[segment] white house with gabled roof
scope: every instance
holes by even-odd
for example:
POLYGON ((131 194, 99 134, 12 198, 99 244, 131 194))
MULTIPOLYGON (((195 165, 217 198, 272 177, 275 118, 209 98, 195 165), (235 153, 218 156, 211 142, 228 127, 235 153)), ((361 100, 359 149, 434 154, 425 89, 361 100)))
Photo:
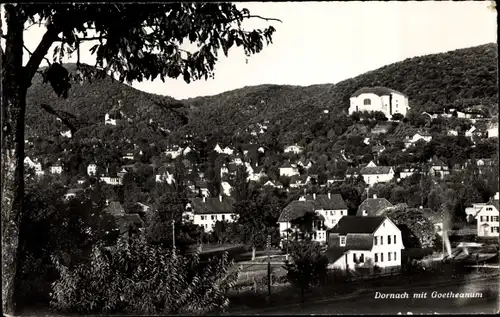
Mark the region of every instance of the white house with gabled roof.
POLYGON ((477 235, 480 237, 494 237, 498 238, 499 234, 499 198, 497 193, 494 198, 484 205, 479 211, 476 216, 477 226, 477 235))
POLYGON ((335 227, 328 231, 328 248, 325 254, 329 261, 328 267, 332 269, 350 270, 367 269, 371 271, 376 267, 383 268, 388 268, 393 267, 396 271, 401 265, 401 253, 404 248, 401 231, 388 217, 372 217, 346 216, 341 218, 335 227))

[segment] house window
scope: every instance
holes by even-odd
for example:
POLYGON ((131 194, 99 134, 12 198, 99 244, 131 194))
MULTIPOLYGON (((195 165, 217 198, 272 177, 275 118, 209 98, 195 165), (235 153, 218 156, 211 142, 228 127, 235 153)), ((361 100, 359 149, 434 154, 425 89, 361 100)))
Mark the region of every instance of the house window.
POLYGON ((330 211, 331 216, 332 215, 335 215, 335 211, 330 211))
POLYGON ((374 238, 374 245, 377 245, 378 243, 378 238, 376 235, 374 238))
POLYGON ((396 261, 396 252, 393 252, 393 260, 396 261))
POLYGON ((391 237, 389 234, 387 238, 388 238, 388 244, 391 244, 391 237))
POLYGON ((353 262, 355 263, 359 262, 358 261, 356 254, 357 253, 353 253, 353 262))
POLYGON ((493 220, 491 221, 495 222, 498 222, 499 220, 499 216, 493 216, 493 220))
POLYGON ((374 257, 375 256, 374 262, 378 262, 378 253, 375 253, 374 257))
POLYGON ((225 220, 225 215, 222 215, 222 220, 225 220))
POLYGON ((367 98, 368 99, 364 99, 363 103, 365 104, 363 105, 371 105, 371 100, 367 98))
POLYGON ((359 262, 362 263, 364 263, 364 256, 363 252, 360 256, 359 262))
POLYGON ((388 261, 391 261, 391 252, 388 252, 388 261))
POLYGON ((485 221, 488 222, 489 220, 489 216, 485 216, 485 221))
POLYGON ((492 207, 487 207, 486 210, 488 211, 492 211, 493 210, 492 207))
POLYGON ((483 221, 484 217, 482 216, 480 216, 480 222, 483 222, 484 220, 483 221))
POLYGON ((393 243, 396 244, 396 235, 393 236, 394 240, 393 238, 393 243))
POLYGON ((346 244, 346 238, 345 236, 341 236, 340 239, 340 246, 345 246, 346 244))
POLYGON ((384 253, 380 253, 380 262, 383 262, 384 261, 383 254, 384 253))
POLYGON ((217 219, 216 215, 211 215, 211 220, 216 220, 217 219))
POLYGON ((380 236, 380 245, 383 245, 383 236, 380 236))
POLYGON ((491 227, 491 232, 494 233, 499 233, 499 227, 494 226, 496 227, 491 227))

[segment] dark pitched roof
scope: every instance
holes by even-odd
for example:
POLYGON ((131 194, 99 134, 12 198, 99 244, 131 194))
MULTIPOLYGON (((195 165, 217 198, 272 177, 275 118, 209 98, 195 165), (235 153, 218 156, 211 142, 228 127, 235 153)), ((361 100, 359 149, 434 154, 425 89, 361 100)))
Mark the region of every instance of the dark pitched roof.
POLYGON ((374 87, 363 87, 359 89, 350 96, 352 97, 356 97, 362 94, 367 93, 372 93, 377 95, 380 96, 391 95, 389 94, 395 93, 400 94, 406 97, 406 95, 400 92, 393 89, 388 88, 380 86, 376 86, 374 87))
POLYGON ((308 212, 314 213, 315 210, 313 202, 309 201, 292 201, 284 208, 279 217, 278 222, 288 222, 303 216, 308 212))
POLYGON ((329 230, 330 234, 349 234, 372 234, 380 225, 387 217, 372 217, 368 216, 364 217, 354 216, 343 216, 339 221, 333 228, 329 230))
POLYGON ((190 199, 193 210, 195 214, 203 214, 226 213, 234 213, 233 205, 235 202, 234 198, 230 197, 223 197, 221 202, 219 197, 208 197, 204 203, 202 198, 194 198, 190 199))
POLYGON ((81 192, 85 189, 79 188, 72 188, 67 191, 68 195, 70 193, 75 193, 75 194, 79 192, 81 192))
POLYGON ((383 174, 388 174, 390 171, 392 167, 388 166, 376 166, 372 167, 363 167, 360 171, 361 174, 364 175, 383 174))
POLYGON ((367 212, 367 216, 380 216, 380 212, 384 209, 389 207, 393 207, 393 206, 387 199, 383 198, 366 198, 361 204, 358 208, 357 215, 358 216, 363 216, 363 211, 366 210, 367 212))
POLYGON ((305 197, 306 201, 310 201, 313 203, 315 210, 343 210, 348 208, 345 202, 340 194, 331 194, 330 198, 328 198, 328 195, 316 195, 316 199, 313 198, 313 195, 308 195, 305 197))
POLYGON ((290 162, 286 162, 279 168, 291 168, 292 166, 290 162))
POLYGON ((346 243, 345 247, 340 247, 340 241, 339 236, 342 234, 334 233, 330 233, 328 240, 328 246, 331 248, 341 248, 345 251, 350 250, 371 250, 373 247, 373 234, 369 233, 349 233, 345 234, 346 238, 346 243))
POLYGON ((343 255, 347 250, 346 248, 342 247, 329 247, 325 252, 324 256, 325 255, 328 259, 329 264, 330 263, 334 263, 343 256, 343 255))
POLYGON ((348 167, 346 171, 346 175, 359 174, 361 170, 361 168, 357 167, 348 167))
POLYGON ((488 203, 489 205, 493 205, 496 209, 500 211, 499 204, 499 200, 495 200, 491 199, 490 200, 488 203))
POLYGON ((136 214, 126 214, 119 216, 118 215, 116 219, 118 225, 120 229, 120 234, 126 233, 127 232, 130 225, 135 225, 139 227, 143 227, 144 226, 144 222, 143 221, 138 214, 134 213, 136 214))

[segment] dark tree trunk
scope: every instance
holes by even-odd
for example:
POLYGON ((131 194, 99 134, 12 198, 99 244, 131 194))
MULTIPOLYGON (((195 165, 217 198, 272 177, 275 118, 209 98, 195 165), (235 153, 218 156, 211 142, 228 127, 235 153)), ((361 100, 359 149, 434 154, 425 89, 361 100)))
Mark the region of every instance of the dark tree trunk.
POLYGON ((5 5, 6 18, 8 26, 8 33, 6 37, 6 48, 5 53, 2 57, 2 139, 1 159, 2 163, 1 174, 1 184, 2 250, 2 306, 4 314, 14 315, 15 311, 15 285, 18 256, 20 219, 22 212, 22 205, 24 186, 24 124, 27 86, 23 68, 23 30, 25 20, 20 11, 15 5, 5 5))

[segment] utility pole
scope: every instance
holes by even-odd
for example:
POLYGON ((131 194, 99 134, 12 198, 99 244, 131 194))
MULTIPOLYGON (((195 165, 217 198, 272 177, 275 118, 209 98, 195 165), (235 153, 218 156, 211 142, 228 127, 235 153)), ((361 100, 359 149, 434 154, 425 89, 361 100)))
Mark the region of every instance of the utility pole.
POLYGON ((270 259, 271 241, 271 235, 268 235, 267 238, 267 246, 268 264, 268 270, 267 274, 268 280, 268 301, 270 304, 271 300, 271 264, 270 259))
POLYGON ((173 249, 175 252, 175 221, 176 220, 172 219, 172 229, 173 249))

